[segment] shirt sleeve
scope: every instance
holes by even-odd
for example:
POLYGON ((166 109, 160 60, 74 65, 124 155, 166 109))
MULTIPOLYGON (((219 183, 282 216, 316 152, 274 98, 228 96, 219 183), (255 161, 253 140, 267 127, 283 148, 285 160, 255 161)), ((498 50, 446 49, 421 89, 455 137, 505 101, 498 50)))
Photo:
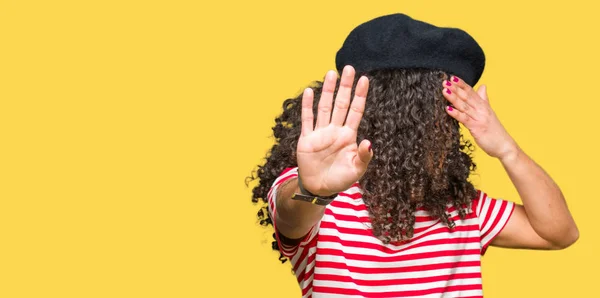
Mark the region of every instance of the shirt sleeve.
POLYGON ((515 203, 501 199, 490 198, 485 192, 478 191, 479 197, 473 201, 473 207, 478 219, 480 233, 481 255, 484 255, 488 247, 494 238, 501 232, 508 222, 515 208, 515 203))
POLYGON ((268 194, 268 210, 272 220, 276 232, 275 233, 278 245, 280 250, 285 257, 292 258, 297 254, 304 250, 305 247, 310 244, 314 244, 312 240, 316 240, 316 236, 318 233, 318 229, 320 221, 316 223, 302 239, 298 245, 294 245, 292 246, 284 244, 280 241, 278 232, 277 231, 277 225, 276 218, 277 206, 276 202, 278 189, 287 181, 292 179, 298 176, 298 170, 297 166, 292 168, 286 168, 275 181, 268 194))

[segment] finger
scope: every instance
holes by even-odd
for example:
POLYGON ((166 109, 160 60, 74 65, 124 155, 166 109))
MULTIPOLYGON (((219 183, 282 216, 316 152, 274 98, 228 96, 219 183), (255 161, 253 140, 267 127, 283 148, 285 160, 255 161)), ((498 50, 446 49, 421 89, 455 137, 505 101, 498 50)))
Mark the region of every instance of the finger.
POLYGON ((331 70, 326 74, 322 91, 318 106, 318 111, 316 127, 318 128, 327 126, 330 122, 330 118, 332 109, 332 103, 334 91, 337 83, 337 75, 335 71, 331 70))
POLYGON ((372 143, 367 140, 363 140, 358 147, 358 154, 354 158, 354 165, 358 173, 362 175, 366 172, 367 167, 373 156, 372 143))
POLYGON ((460 112, 465 113, 471 117, 473 118, 476 117, 476 111, 471 107, 463 100, 458 97, 455 92, 453 92, 449 89, 448 88, 450 87, 445 87, 442 92, 445 98, 452 104, 454 108, 459 110, 460 112))
POLYGON ((348 65, 349 66, 344 67, 341 79, 340 86, 337 93, 335 100, 334 108, 332 116, 331 123, 338 126, 342 126, 346 117, 350 103, 350 97, 353 83, 354 79, 355 71, 353 67, 348 65))
POLYGON ((313 121, 314 117, 313 112, 313 98, 314 96, 312 88, 305 88, 302 99, 301 120, 301 134, 306 135, 313 131, 313 121))
POLYGON ((453 75, 450 80, 452 83, 452 87, 454 87, 452 90, 456 92, 459 97, 472 107, 476 109, 481 108, 480 96, 474 91, 472 87, 461 79, 453 75))
POLYGON ((368 91, 369 81, 367 77, 363 76, 359 79, 356 87, 354 99, 353 99, 345 124, 353 130, 357 131, 365 109, 365 104, 368 91))
POLYGON ((450 116, 457 120, 461 123, 467 127, 469 126, 471 119, 468 115, 458 110, 451 107, 452 106, 447 106, 446 111, 450 116))
POLYGON ((484 100, 489 102, 489 99, 487 93, 487 86, 485 85, 480 85, 477 90, 477 94, 484 100))

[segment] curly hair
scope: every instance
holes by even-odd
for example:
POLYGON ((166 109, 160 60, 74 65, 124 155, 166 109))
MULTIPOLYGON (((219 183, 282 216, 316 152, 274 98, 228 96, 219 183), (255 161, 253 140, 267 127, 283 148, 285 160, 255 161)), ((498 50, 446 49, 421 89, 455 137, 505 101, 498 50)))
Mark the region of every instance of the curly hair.
MULTIPOLYGON (((471 157, 473 145, 462 137, 458 122, 445 112, 448 103, 441 93, 441 82, 449 77, 445 72, 439 70, 419 69, 374 70, 365 74, 370 80, 364 115, 358 128, 357 142, 367 139, 371 141, 374 154, 366 172, 359 182, 371 221, 373 235, 385 243, 409 240, 413 236, 416 210, 420 208, 428 211, 431 217, 438 219, 450 229, 456 225, 447 212, 449 205, 455 207, 461 219, 465 219, 466 213, 477 193, 469 178, 470 173, 477 168, 471 157)), ((266 210, 267 194, 274 181, 285 168, 297 166, 296 153, 297 142, 301 133, 301 109, 302 93, 296 97, 285 100, 283 104, 283 113, 275 119, 273 131, 276 142, 266 157, 266 163, 259 166, 246 180, 247 185, 254 180, 259 179, 258 185, 254 187, 252 201, 265 203, 258 213, 260 223, 265 226, 272 224, 272 220, 266 210)), ((318 81, 313 84, 314 98, 313 110, 316 115, 323 82, 318 81)), ((279 250, 275 239, 272 249, 279 250)), ((285 259, 280 253, 280 260, 285 263, 285 259)))

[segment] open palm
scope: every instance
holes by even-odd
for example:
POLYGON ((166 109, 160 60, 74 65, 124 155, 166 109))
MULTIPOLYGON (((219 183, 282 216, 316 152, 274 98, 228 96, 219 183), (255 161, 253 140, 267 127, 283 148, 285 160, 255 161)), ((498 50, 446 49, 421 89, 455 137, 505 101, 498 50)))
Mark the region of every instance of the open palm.
POLYGON ((354 69, 350 66, 346 66, 343 71, 338 92, 333 105, 333 96, 337 81, 337 76, 335 72, 331 71, 327 73, 319 102, 316 125, 314 125, 313 102, 313 91, 309 87, 304 91, 302 102, 302 132, 298 142, 297 153, 298 167, 303 186, 309 191, 317 195, 326 196, 346 190, 364 174, 373 155, 370 142, 365 139, 357 146, 357 131, 364 112, 369 83, 367 77, 361 77, 356 86, 355 95, 350 106, 350 100, 355 73, 354 69))

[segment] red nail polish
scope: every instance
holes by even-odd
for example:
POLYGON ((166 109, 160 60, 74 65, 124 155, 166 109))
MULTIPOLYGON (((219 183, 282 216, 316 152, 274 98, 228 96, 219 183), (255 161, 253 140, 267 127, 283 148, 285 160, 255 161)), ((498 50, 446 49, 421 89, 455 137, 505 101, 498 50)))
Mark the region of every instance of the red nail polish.
POLYGON ((451 94, 451 91, 448 89, 446 89, 446 93, 449 94, 451 94))
POLYGON ((451 106, 447 106, 448 111, 453 111, 453 108, 451 106))
POLYGON ((460 80, 458 78, 454 76, 452 80, 455 82, 458 82, 460 80))
POLYGON ((450 81, 446 81, 446 86, 451 86, 451 85, 450 81))
POLYGON ((372 144, 370 144, 368 148, 368 151, 371 152, 372 150, 372 144))

